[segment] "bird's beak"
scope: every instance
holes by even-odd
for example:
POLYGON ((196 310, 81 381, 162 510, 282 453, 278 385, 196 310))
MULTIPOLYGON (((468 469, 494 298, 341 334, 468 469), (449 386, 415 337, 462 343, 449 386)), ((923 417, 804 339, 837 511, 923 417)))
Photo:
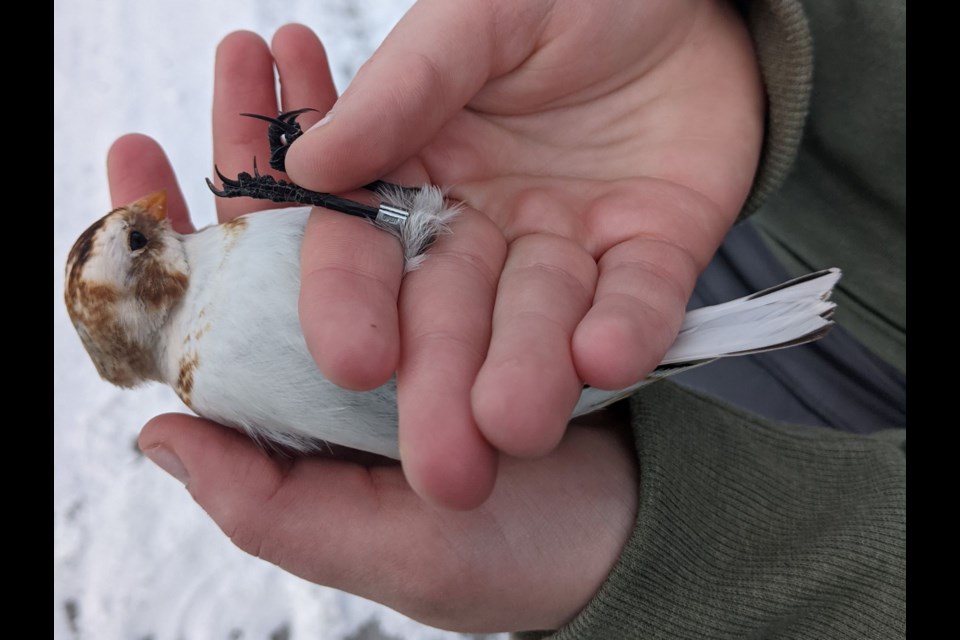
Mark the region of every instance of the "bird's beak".
POLYGON ((165 190, 161 190, 150 194, 134 202, 131 206, 138 207, 152 216, 158 221, 166 220, 166 206, 167 198, 165 190))

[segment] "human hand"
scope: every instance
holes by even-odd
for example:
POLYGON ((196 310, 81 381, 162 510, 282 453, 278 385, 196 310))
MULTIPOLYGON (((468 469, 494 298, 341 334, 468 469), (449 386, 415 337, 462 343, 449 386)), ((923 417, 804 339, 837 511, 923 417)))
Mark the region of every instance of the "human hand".
POLYGON ((398 465, 366 467, 338 459, 269 457, 242 433, 187 415, 162 415, 144 428, 138 443, 146 455, 184 482, 191 494, 238 547, 312 582, 330 586, 377 601, 430 625, 463 632, 484 632, 559 628, 586 606, 608 575, 631 532, 636 514, 636 461, 624 432, 604 427, 574 427, 550 456, 535 461, 503 460, 495 492, 483 506, 467 513, 429 506, 411 490, 398 465))
MULTIPOLYGON (((343 215, 315 216, 304 244, 300 319, 313 356, 326 376, 349 389, 373 388, 397 371, 401 455, 406 475, 418 493, 436 503, 465 509, 481 503, 494 484, 497 450, 517 456, 540 456, 558 444, 583 382, 602 388, 622 388, 642 378, 656 365, 676 335, 692 286, 735 218, 749 190, 758 159, 763 127, 763 95, 749 37, 735 12, 724 3, 604 2, 457 2, 422 0, 410 10, 336 103, 327 122, 294 142, 287 156, 287 171, 300 186, 335 193, 386 176, 405 184, 436 182, 472 207, 437 244, 424 266, 401 281, 401 261, 393 239, 343 215)), ((274 51, 282 72, 288 52, 274 51)))
MULTIPOLYGON (((496 490, 483 507, 466 513, 433 507, 415 495, 398 465, 367 467, 338 459, 270 457, 243 433, 185 415, 163 415, 152 420, 143 430, 138 444, 148 457, 185 482, 196 500, 239 547, 308 580, 371 598, 431 625, 464 631, 491 631, 560 627, 585 606, 609 573, 631 531, 636 513, 637 462, 623 430, 599 426, 574 429, 550 456, 533 462, 508 459, 502 465, 496 490)), ((177 180, 161 148, 149 138, 133 134, 117 140, 107 157, 112 199, 118 205, 159 189, 167 190, 168 218, 181 233, 193 230, 177 180)), ((218 53, 217 76, 232 65, 256 67, 254 54, 269 59, 265 44, 251 34, 236 34, 225 40, 218 53)), ((259 145, 264 136, 219 128, 215 150, 221 167, 234 159, 239 167, 252 153, 244 144, 259 145)), ((245 212, 233 200, 219 211, 221 221, 245 212)), ((313 37, 295 26, 281 31, 287 37, 313 37)))

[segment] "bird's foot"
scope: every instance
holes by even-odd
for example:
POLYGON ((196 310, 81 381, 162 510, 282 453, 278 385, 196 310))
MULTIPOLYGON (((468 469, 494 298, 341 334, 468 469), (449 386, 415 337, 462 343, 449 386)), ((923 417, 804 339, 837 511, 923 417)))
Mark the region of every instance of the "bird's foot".
POLYGON ((254 173, 241 172, 235 179, 226 178, 215 165, 215 171, 224 186, 218 190, 210 179, 206 180, 208 187, 216 196, 226 198, 247 197, 271 201, 277 203, 292 203, 323 207, 349 214, 372 219, 377 218, 378 208, 325 193, 311 191, 283 179, 277 179, 270 175, 260 175, 254 158, 254 173))
MULTIPOLYGON (((393 222, 396 215, 391 212, 384 212, 381 207, 368 205, 327 193, 311 191, 292 182, 260 174, 254 157, 253 174, 242 172, 233 180, 223 175, 215 165, 215 170, 224 186, 218 190, 210 180, 206 180, 208 187, 216 196, 226 198, 247 197, 281 203, 303 204, 322 207, 376 221, 386 216, 393 222)), ((246 113, 241 115, 269 122, 267 134, 271 152, 270 167, 278 171, 285 171, 285 158, 290 145, 304 133, 297 119, 301 114, 316 110, 311 107, 283 112, 275 117, 246 113)), ((387 190, 413 197, 419 192, 418 188, 404 187, 381 181, 375 181, 362 188, 379 194, 387 190)))
POLYGON ((270 123, 267 133, 271 152, 270 167, 279 171, 285 171, 285 158, 291 144, 304 133, 297 119, 300 115, 307 112, 313 112, 317 110, 310 108, 304 108, 280 113, 277 117, 273 117, 249 113, 242 113, 241 115, 262 120, 270 123))

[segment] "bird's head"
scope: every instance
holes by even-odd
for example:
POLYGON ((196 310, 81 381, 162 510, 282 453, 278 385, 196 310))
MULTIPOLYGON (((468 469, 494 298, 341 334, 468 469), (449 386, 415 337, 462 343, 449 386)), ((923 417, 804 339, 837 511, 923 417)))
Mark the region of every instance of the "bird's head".
POLYGON ((166 217, 166 192, 156 192, 127 206, 114 209, 83 232, 70 251, 66 267, 65 300, 70 318, 102 378, 117 385, 129 388, 150 379, 159 379, 157 356, 159 334, 171 311, 182 298, 188 285, 189 269, 181 236, 174 231, 166 217))

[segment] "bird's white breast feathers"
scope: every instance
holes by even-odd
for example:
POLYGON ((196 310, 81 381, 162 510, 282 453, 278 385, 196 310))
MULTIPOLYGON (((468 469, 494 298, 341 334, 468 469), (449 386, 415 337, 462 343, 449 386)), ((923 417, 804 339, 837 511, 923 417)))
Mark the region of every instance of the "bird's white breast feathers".
POLYGON ((298 317, 300 270, 300 248, 309 208, 291 208, 257 213, 205 229, 184 239, 191 270, 191 282, 187 294, 170 323, 165 366, 166 380, 197 414, 242 429, 259 440, 276 442, 304 450, 317 448, 322 440, 398 458, 395 391, 392 383, 374 391, 359 393, 339 388, 321 375, 308 351, 298 317))

